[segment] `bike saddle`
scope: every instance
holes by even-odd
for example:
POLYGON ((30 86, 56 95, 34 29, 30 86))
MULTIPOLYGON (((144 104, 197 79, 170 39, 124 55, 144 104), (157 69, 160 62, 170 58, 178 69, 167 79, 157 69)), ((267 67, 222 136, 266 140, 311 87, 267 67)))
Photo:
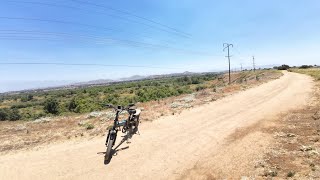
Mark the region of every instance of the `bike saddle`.
POLYGON ((129 113, 135 115, 136 116, 140 115, 141 111, 140 109, 129 109, 129 113))
POLYGON ((130 109, 128 110, 129 114, 135 114, 136 113, 136 109, 130 109))
POLYGON ((141 112, 141 110, 140 109, 136 109, 136 112, 134 114, 135 116, 139 116, 141 112))

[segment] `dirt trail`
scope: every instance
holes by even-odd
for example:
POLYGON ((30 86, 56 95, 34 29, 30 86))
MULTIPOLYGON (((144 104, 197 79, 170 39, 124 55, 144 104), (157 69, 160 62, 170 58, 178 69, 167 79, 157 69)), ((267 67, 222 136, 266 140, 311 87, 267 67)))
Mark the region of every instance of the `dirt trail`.
MULTIPOLYGON (((54 145, 33 151, 20 152, 16 154, 10 154, 0 157, 0 179, 122 179, 175 179, 181 177, 181 173, 192 167, 199 161, 205 158, 210 154, 218 153, 226 144, 226 138, 233 133, 237 128, 246 127, 258 122, 266 117, 274 116, 294 108, 300 107, 306 104, 313 86, 312 78, 307 76, 293 73, 286 73, 281 78, 254 88, 235 94, 203 106, 184 111, 178 115, 163 117, 150 123, 142 123, 140 129, 141 135, 136 135, 131 139, 129 144, 123 143, 118 149, 117 155, 113 157, 109 165, 103 165, 104 155, 97 153, 105 151, 104 141, 105 137, 97 138, 87 142, 70 142, 54 145)), ((119 133, 118 139, 120 142, 121 138, 119 133)))

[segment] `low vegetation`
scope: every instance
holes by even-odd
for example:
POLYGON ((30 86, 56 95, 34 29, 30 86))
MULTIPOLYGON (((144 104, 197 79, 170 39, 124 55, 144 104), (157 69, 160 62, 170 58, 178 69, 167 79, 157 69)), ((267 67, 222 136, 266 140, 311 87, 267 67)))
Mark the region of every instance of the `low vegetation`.
POLYGON ((274 69, 279 70, 288 70, 292 68, 297 69, 305 69, 316 68, 320 68, 316 65, 302 65, 298 67, 296 66, 291 67, 288 65, 284 64, 280 66, 275 66, 274 69))
POLYGON ((309 75, 313 77, 317 80, 320 80, 320 68, 315 68, 308 66, 310 68, 291 68, 290 71, 300 73, 309 75))
POLYGON ((274 69, 279 70, 286 70, 290 69, 290 66, 285 64, 284 64, 280 66, 275 66, 274 69))
POLYGON ((214 74, 208 74, 204 75, 199 75, 148 80, 133 82, 120 83, 112 85, 63 90, 50 91, 44 92, 36 92, 25 94, 25 93, 10 95, 4 95, 0 96, 0 120, 32 120, 46 116, 71 114, 80 113, 84 113, 101 110, 103 109, 105 104, 128 104, 134 102, 145 102, 153 100, 159 100, 168 97, 191 93, 195 91, 199 91, 207 88, 207 84, 218 77, 220 75, 214 74))

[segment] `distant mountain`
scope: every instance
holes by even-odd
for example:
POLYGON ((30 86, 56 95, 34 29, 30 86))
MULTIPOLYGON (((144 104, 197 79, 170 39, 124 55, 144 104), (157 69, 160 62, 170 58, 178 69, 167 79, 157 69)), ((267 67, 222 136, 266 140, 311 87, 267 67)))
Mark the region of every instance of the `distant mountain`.
POLYGON ((7 93, 2 93, 4 94, 19 93, 24 93, 38 91, 48 91, 53 90, 68 89, 72 89, 84 87, 95 86, 100 86, 114 84, 122 82, 138 81, 148 79, 156 79, 172 77, 186 76, 197 75, 210 74, 215 73, 216 75, 216 72, 207 72, 197 73, 191 72, 185 71, 187 72, 180 73, 176 73, 157 75, 143 76, 139 75, 135 75, 130 77, 118 79, 119 80, 103 79, 95 80, 83 82, 72 83, 66 84, 64 83, 60 85, 47 85, 46 87, 36 88, 31 88, 31 87, 26 90, 18 91, 7 91, 7 93))
POLYGON ((135 75, 130 77, 124 78, 119 79, 119 81, 128 81, 139 80, 144 79, 148 76, 145 76, 135 75))
POLYGON ((31 91, 39 89, 43 89, 50 88, 59 87, 69 85, 73 83, 75 83, 76 82, 71 80, 47 81, 29 81, 20 80, 16 81, 0 81, 0 95, 1 93, 10 92, 16 92, 31 91))
POLYGON ((84 82, 75 83, 70 85, 71 86, 76 86, 91 85, 103 84, 107 84, 113 82, 114 82, 114 80, 108 79, 98 79, 100 80, 95 80, 84 82))

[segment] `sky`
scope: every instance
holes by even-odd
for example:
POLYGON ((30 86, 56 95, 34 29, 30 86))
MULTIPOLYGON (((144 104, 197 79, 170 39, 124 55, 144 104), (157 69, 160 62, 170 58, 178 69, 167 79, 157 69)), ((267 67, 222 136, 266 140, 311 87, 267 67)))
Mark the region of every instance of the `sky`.
POLYGON ((319 46, 320 34, 320 2, 316 0, 284 0, 280 1, 272 0, 265 1, 243 0, 216 1, 212 0, 186 0, 182 1, 172 0, 139 0, 133 1, 113 0, 1 0, 0 12, 0 92, 65 84, 100 79, 115 79, 137 75, 146 75, 190 71, 195 72, 227 70, 228 66, 226 54, 223 50, 223 43, 231 43, 235 46, 230 49, 232 68, 240 68, 240 63, 245 67, 251 67, 253 55, 257 65, 290 64, 288 65, 320 64, 319 46), (3 64, 4 63, 45 63, 88 64, 92 65, 43 65, 35 64, 31 65, 3 64), (113 66, 98 66, 92 64, 109 65, 113 66))

